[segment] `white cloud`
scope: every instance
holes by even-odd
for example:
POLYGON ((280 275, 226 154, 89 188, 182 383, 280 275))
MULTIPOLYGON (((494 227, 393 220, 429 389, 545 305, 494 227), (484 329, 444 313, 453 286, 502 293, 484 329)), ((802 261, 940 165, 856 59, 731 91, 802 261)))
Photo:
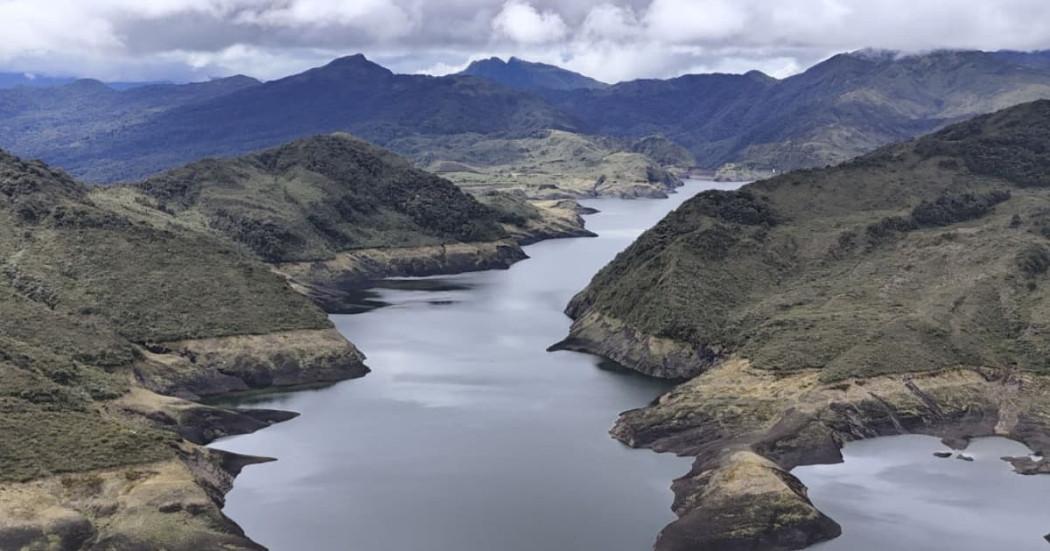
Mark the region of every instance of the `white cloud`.
POLYGON ((422 74, 436 76, 442 76, 460 72, 464 70, 474 61, 484 57, 471 58, 461 63, 449 63, 441 61, 435 63, 429 66, 418 69, 415 74, 422 74))
POLYGON ((324 50, 270 50, 244 44, 235 44, 218 51, 174 51, 163 54, 170 64, 177 65, 187 65, 193 74, 203 76, 220 76, 234 74, 247 74, 265 80, 275 79, 302 71, 326 63, 340 54, 324 50))
POLYGON ((684 43, 715 40, 729 37, 744 30, 748 22, 747 2, 728 0, 654 0, 646 13, 645 21, 651 36, 654 40, 676 43, 684 43))
POLYGON ((531 4, 522 0, 508 0, 493 21, 493 28, 499 34, 519 43, 526 44, 536 44, 549 43, 562 38, 567 34, 568 28, 560 15, 552 10, 540 11, 531 4))
POLYGON ((246 10, 238 13, 234 20, 243 24, 259 24, 264 26, 293 28, 300 27, 348 27, 382 40, 388 40, 404 36, 413 30, 415 23, 407 10, 398 5, 392 0, 292 0, 283 4, 278 3, 255 10, 246 10))
POLYGON ((743 71, 753 67, 781 77, 837 52, 869 47, 916 51, 937 48, 1050 49, 1050 0, 261 0, 0 0, 4 37, 0 42, 0 70, 115 78, 200 78, 236 71, 268 78, 321 63, 328 57, 361 52, 400 71, 438 73, 453 70, 484 52, 560 64, 607 81, 644 77, 667 77, 698 70, 743 71))
POLYGON ((577 34, 579 38, 586 40, 628 40, 636 38, 641 31, 639 23, 634 12, 631 8, 604 3, 591 9, 581 24, 577 34))

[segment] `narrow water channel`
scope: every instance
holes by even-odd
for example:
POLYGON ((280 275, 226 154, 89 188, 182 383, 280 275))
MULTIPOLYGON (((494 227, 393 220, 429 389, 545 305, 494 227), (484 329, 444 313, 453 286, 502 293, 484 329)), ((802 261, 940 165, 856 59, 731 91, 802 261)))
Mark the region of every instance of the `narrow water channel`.
POLYGON ((252 406, 299 411, 301 417, 259 432, 220 441, 215 446, 242 453, 278 457, 279 461, 247 468, 237 480, 224 511, 252 538, 274 550, 437 551, 501 550, 506 551, 637 551, 650 548, 657 532, 672 519, 670 481, 688 471, 689 459, 625 448, 606 434, 619 411, 645 405, 668 386, 607 365, 595 357, 571 352, 547 353, 546 348, 566 335, 570 323, 562 311, 574 293, 583 288, 598 269, 671 210, 700 190, 738 186, 693 180, 668 200, 598 199, 584 202, 602 211, 586 220, 599 237, 547 241, 525 248, 531 258, 505 270, 399 282, 372 291, 367 303, 384 306, 359 314, 332 317, 340 331, 367 353, 371 375, 323 389, 272 395, 251 401, 252 406))

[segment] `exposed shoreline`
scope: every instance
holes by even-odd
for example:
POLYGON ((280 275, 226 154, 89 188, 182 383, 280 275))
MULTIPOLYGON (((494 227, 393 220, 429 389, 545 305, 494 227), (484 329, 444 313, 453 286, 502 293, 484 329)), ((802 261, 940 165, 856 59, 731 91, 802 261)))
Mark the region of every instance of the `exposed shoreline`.
MULTIPOLYGON (((222 512, 224 501, 242 467, 275 459, 242 455, 205 447, 221 437, 250 433, 299 416, 296 412, 224 407, 198 402, 206 397, 211 402, 246 392, 291 389, 358 378, 368 373, 363 354, 334 328, 206 338, 142 345, 131 392, 104 405, 106 414, 174 432, 185 441, 172 448, 170 460, 54 475, 0 488, 0 548, 18 548, 52 536, 71 549, 93 542, 123 548, 142 542, 163 542, 172 550, 209 548, 262 549, 222 512), (93 492, 90 500, 80 496, 85 485, 93 492), (176 531, 161 535, 174 522, 180 526, 176 531)), ((520 246, 546 239, 595 235, 584 228, 578 205, 559 201, 543 208, 545 216, 511 240, 398 249, 356 251, 325 262, 275 266, 297 291, 312 299, 329 312, 337 312, 342 293, 367 287, 377 279, 448 274, 491 269, 504 269, 526 257, 520 246)))
MULTIPOLYGON (((509 241, 379 250, 363 250, 339 255, 335 260, 273 265, 273 269, 286 277, 296 290, 305 294, 331 313, 338 313, 346 304, 342 301, 355 291, 366 289, 378 281, 387 278, 447 275, 494 269, 506 269, 515 263, 528 258, 521 247, 542 241, 553 239, 596 236, 586 229, 581 215, 593 214, 599 211, 578 204, 575 200, 540 201, 545 216, 509 241), (407 252, 406 256, 396 257, 393 252, 407 252)), ((223 396, 214 396, 208 400, 221 400, 223 396)))
MULTIPOLYGON (((698 363, 698 351, 681 343, 657 341, 575 303, 568 311, 576 318, 571 335, 557 346, 615 360, 651 376, 671 377, 695 368, 698 374, 648 406, 622 413, 610 433, 627 446, 696 457, 691 471, 673 482, 677 520, 662 530, 655 547, 659 551, 733 548, 746 543, 759 550, 799 549, 839 536, 841 528, 808 500, 805 486, 789 472, 796 466, 842 462, 841 448, 848 441, 909 433, 937 436, 953 449, 964 449, 972 437, 1003 436, 1021 443, 1038 453, 1050 450, 1050 415, 1039 405, 1050 392, 1048 378, 1016 371, 961 369, 851 379, 829 383, 820 381, 818 372, 808 371, 783 375, 752 368, 745 358, 709 356, 698 363)), ((1019 475, 1047 472, 1041 465, 1017 457, 1011 461, 1019 475)))
POLYGON ((310 381, 339 381, 363 376, 368 371, 361 354, 333 328, 327 329, 201 339, 151 345, 135 370, 136 383, 126 395, 101 405, 101 415, 135 425, 159 427, 175 433, 183 440, 172 442, 168 460, 59 474, 0 486, 0 549, 18 549, 42 540, 59 541, 62 548, 102 548, 129 549, 162 544, 170 550, 189 550, 206 548, 263 549, 221 512, 225 495, 243 466, 273 460, 203 447, 220 437, 249 433, 298 416, 293 412, 219 407, 195 402, 202 395, 217 395, 253 388, 278 388, 310 381))
MULTIPOLYGON (((358 251, 341 255, 330 261, 275 265, 274 270, 287 278, 294 289, 312 299, 329 313, 338 313, 348 292, 367 288, 379 280, 394 277, 419 277, 454 274, 494 269, 506 269, 516 262, 528 259, 521 246, 549 239, 594 236, 585 228, 575 205, 570 219, 563 213, 552 223, 538 224, 534 233, 522 235, 515 241, 455 244, 412 248, 358 251)), ((276 410, 231 408, 198 404, 180 417, 179 433, 195 444, 206 446, 223 437, 250 433, 296 417, 299 413, 276 410)), ((226 386, 223 392, 206 394, 210 402, 249 391, 258 390, 276 391, 285 388, 292 389, 318 383, 333 383, 364 376, 370 370, 361 363, 360 369, 345 377, 334 375, 322 368, 307 378, 286 372, 283 378, 270 378, 276 383, 260 387, 226 386)), ((225 495, 233 488, 234 480, 243 466, 277 459, 240 455, 214 448, 206 448, 210 452, 217 453, 222 469, 230 475, 218 489, 222 492, 215 495, 215 503, 222 509, 225 495)), ((216 349, 212 343, 179 343, 196 355, 202 348, 221 361, 234 364, 239 363, 216 349)), ((249 545, 256 545, 231 518, 230 522, 249 545)))

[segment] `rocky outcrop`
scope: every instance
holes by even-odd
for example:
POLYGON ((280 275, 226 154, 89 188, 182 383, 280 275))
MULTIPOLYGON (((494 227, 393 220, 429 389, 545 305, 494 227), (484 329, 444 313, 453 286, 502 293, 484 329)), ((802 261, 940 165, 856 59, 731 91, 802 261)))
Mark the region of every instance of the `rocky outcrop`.
POLYGON ((670 193, 674 193, 676 188, 682 186, 683 182, 672 172, 662 168, 651 167, 645 180, 636 180, 602 176, 597 179, 588 194, 582 196, 605 197, 614 197, 624 199, 632 199, 647 198, 656 199, 667 198, 670 193))
POLYGON ((220 436, 248 433, 295 416, 292 412, 229 409, 203 405, 174 397, 160 395, 141 388, 132 388, 125 396, 101 406, 106 417, 123 417, 127 423, 147 423, 175 431, 187 441, 170 441, 171 458, 167 460, 49 476, 25 482, 0 485, 0 549, 82 549, 99 550, 166 549, 187 551, 201 549, 259 550, 264 548, 247 538, 239 526, 223 514, 224 497, 244 466, 273 460, 200 447, 220 436))
POLYGON ((593 237, 597 235, 586 229, 582 214, 592 214, 596 211, 582 206, 573 199, 562 199, 560 200, 534 200, 529 203, 537 210, 539 217, 527 219, 522 225, 504 225, 508 232, 522 246, 549 239, 577 237, 593 237))
POLYGON ((329 313, 341 313, 344 301, 355 291, 363 288, 378 280, 393 277, 416 277, 506 268, 527 256, 518 244, 512 241, 461 243, 415 247, 362 249, 340 253, 330 260, 274 264, 273 269, 287 278, 294 288, 310 297, 329 313))
POLYGON ((1035 458, 1024 456, 1026 457, 1005 457, 1003 459, 1009 462, 1017 473, 1026 475, 1043 474, 1050 474, 1050 464, 1041 457, 1035 458))
POLYGON ((144 418, 157 425, 177 432, 180 437, 194 444, 205 445, 226 436, 250 433, 299 416, 296 412, 276 410, 221 407, 203 404, 171 396, 161 395, 137 386, 120 398, 109 403, 107 407, 111 412, 133 418, 144 418))
POLYGON ((786 550, 799 549, 838 536, 842 530, 837 524, 815 508, 806 495, 806 489, 799 480, 760 455, 747 451, 737 451, 720 460, 717 467, 704 470, 696 482, 698 494, 691 496, 696 505, 681 511, 682 519, 662 532, 655 546, 656 550, 690 549, 695 550, 713 549, 722 550, 752 549, 786 550))
MULTIPOLYGON (((1047 449, 1050 421, 1046 398, 1050 393, 1050 382, 1043 376, 1006 371, 961 369, 823 382, 816 371, 784 375, 754 368, 744 359, 730 358, 669 392, 647 407, 623 413, 611 433, 627 445, 697 457, 691 472, 674 483, 674 510, 680 518, 662 531, 656 548, 663 551, 693 551, 734 549, 775 550, 798 549, 838 535, 837 526, 813 508, 806 497, 805 488, 788 472, 798 465, 841 462, 840 447, 850 440, 906 433, 930 434, 944 438, 947 443, 962 445, 971 437, 999 435, 1019 440, 1040 452, 1047 449)), ((1029 464, 1018 460, 1021 472, 1029 464)))
POLYGON ((0 485, 0 549, 82 549, 101 550, 168 549, 174 551, 192 551, 204 549, 259 550, 264 548, 245 537, 242 530, 221 512, 222 496, 231 486, 233 474, 222 467, 225 453, 198 448, 179 448, 180 458, 162 462, 49 477, 24 483, 0 485))
POLYGON ((548 350, 571 350, 595 354, 612 360, 649 376, 667 379, 686 379, 698 374, 718 360, 718 352, 709 348, 692 346, 675 340, 647 335, 619 320, 596 311, 589 311, 574 320, 569 337, 552 346, 548 350))
POLYGON ((221 437, 249 433, 298 416, 296 412, 218 407, 154 392, 144 387, 189 398, 239 390, 338 380, 364 375, 368 370, 363 364, 363 356, 334 329, 182 341, 149 346, 134 372, 138 383, 120 398, 98 404, 100 416, 128 425, 158 429, 158 439, 166 430, 176 436, 164 439, 173 452, 168 460, 50 476, 21 483, 0 484, 0 549, 153 549, 188 550, 205 549, 264 549, 246 537, 241 529, 222 513, 224 498, 243 466, 273 460, 200 447, 221 437))
POLYGON ((147 360, 138 366, 135 374, 139 384, 146 388, 165 394, 194 398, 254 389, 339 381, 364 376, 368 371, 363 362, 364 356, 334 328, 327 329, 290 331, 258 335, 246 335, 168 342, 149 345, 143 353, 147 360))

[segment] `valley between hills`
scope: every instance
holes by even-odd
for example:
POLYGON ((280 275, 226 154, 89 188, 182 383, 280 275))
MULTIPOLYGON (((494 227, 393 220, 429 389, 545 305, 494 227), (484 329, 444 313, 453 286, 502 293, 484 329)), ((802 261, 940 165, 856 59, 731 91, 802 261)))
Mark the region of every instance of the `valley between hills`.
MULTIPOLYGON (((91 80, 0 93, 0 206, 0 549, 260 549, 221 509, 240 469, 267 460, 205 447, 219 437, 256 431, 295 416, 291 412, 209 406, 204 399, 241 392, 341 381, 367 375, 366 355, 336 330, 328 315, 355 311, 354 293, 383 279, 502 269, 527 258, 522 246, 548 239, 589 236, 578 199, 598 197, 657 199, 673 193, 691 173, 743 178, 774 176, 733 191, 706 191, 686 201, 615 258, 568 305, 572 331, 553 348, 589 352, 651 377, 681 382, 653 403, 621 414, 611 434, 627 445, 696 457, 692 471, 673 483, 675 520, 656 539, 657 550, 798 549, 837 536, 840 527, 810 502, 793 466, 841 460, 840 447, 851 440, 908 432, 938 435, 960 449, 972 436, 1006 435, 1044 453, 1050 441, 1046 352, 1050 147, 1050 100, 1050 74, 1040 56, 981 52, 945 52, 903 57, 857 52, 837 56, 784 81, 759 74, 699 75, 607 85, 557 68, 517 61, 478 66, 448 77, 398 75, 357 55, 273 82, 237 77, 190 85, 159 84, 119 90, 91 80)), ((1045 464, 1016 457, 1019 472, 1043 473, 1045 464)))

